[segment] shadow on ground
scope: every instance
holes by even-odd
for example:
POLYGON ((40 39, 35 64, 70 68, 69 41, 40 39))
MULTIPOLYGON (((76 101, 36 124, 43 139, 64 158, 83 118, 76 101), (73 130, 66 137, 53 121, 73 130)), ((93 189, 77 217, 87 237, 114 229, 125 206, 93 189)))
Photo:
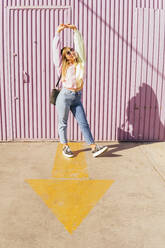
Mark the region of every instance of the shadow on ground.
MULTIPOLYGON (((154 142, 132 142, 118 141, 120 142, 116 144, 106 145, 108 148, 108 150, 104 153, 98 156, 99 157, 119 157, 123 155, 117 154, 113 154, 124 150, 126 150, 131 149, 141 145, 144 144, 142 145, 147 144, 145 145, 150 144, 154 142)), ((73 151, 75 156, 76 156, 80 153, 83 152, 91 151, 91 149, 89 148, 85 148, 87 149, 82 149, 74 151, 73 151)))

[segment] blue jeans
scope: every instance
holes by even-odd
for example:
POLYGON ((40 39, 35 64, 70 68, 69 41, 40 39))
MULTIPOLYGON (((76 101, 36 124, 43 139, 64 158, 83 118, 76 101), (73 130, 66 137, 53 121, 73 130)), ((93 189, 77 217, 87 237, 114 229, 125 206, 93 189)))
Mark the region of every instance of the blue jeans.
POLYGON ((72 91, 65 88, 62 88, 57 98, 56 103, 56 108, 58 116, 58 132, 61 144, 62 143, 63 144, 67 143, 67 124, 69 112, 70 109, 79 124, 79 125, 85 140, 89 145, 94 143, 94 140, 91 133, 88 122, 87 121, 83 106, 81 100, 82 90, 81 90, 77 92, 72 91))

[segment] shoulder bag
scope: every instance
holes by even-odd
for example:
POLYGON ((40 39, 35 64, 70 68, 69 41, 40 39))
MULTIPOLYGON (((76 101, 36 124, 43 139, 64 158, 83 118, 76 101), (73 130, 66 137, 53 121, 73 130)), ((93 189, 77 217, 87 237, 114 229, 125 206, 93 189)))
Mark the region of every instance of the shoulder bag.
MULTIPOLYGON (((55 88, 56 89, 52 89, 50 96, 50 103, 54 105, 56 105, 56 101, 57 97, 60 92, 60 90, 55 88)), ((61 77, 61 74, 56 85, 56 87, 57 87, 60 81, 61 77)))

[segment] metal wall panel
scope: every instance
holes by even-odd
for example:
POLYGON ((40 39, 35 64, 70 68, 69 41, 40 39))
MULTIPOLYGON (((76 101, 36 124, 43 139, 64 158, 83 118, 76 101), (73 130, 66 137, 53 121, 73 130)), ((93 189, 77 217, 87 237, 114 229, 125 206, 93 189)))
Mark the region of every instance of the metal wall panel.
POLYGON ((165 22, 164 24, 165 16, 165 12, 161 10, 154 11, 153 9, 136 9, 134 13, 134 33, 133 31, 134 38, 133 47, 136 48, 133 54, 132 72, 132 83, 135 87, 135 92, 131 102, 130 103, 132 110, 129 115, 129 121, 133 128, 133 136, 139 139, 144 140, 164 140, 165 136, 165 108, 164 110, 165 100, 164 98, 165 92, 164 82, 165 78, 164 68, 165 58, 165 22))
MULTIPOLYGON (((122 0, 99 1, 75 0, 7 0, 0 3, 1 11, 0 22, 1 30, 1 34, 0 55, 1 68, 0 101, 1 105, 0 114, 0 140, 18 140, 58 139, 57 126, 57 114, 55 108, 49 104, 49 95, 57 79, 52 60, 51 43, 57 25, 62 22, 72 22, 79 28, 84 38, 86 51, 86 74, 82 100, 90 127, 95 140, 105 141, 116 140, 165 140, 165 112, 163 107, 165 103, 164 70, 164 48, 165 41, 164 4, 162 0, 152 1, 130 0, 126 1, 122 0), (54 8, 61 5, 61 9, 54 8)), ((71 113, 68 122, 68 140, 84 140, 79 128, 71 113)), ((64 43, 73 46, 72 33, 65 31, 63 37, 64 43)))
POLYGON ((9 139, 10 139, 11 132, 10 134, 11 129, 10 127, 11 125, 9 115, 9 113, 10 105, 8 101, 9 97, 9 87, 7 77, 8 74, 7 69, 7 62, 6 53, 7 53, 5 36, 7 32, 6 28, 5 27, 5 18, 4 5, 4 1, 0 1, 0 65, 1 63, 0 70, 0 140, 4 140, 5 141, 9 139))
MULTIPOLYGON (((17 8, 9 10, 9 40, 10 60, 10 70, 12 90, 12 104, 14 139, 49 139, 54 137, 58 139, 56 130, 57 128, 57 116, 54 107, 50 105, 49 100, 50 89, 54 87, 54 83, 57 81, 57 77, 55 77, 54 68, 52 60, 52 42, 54 34, 58 24, 62 22, 66 23, 70 22, 70 8, 58 8, 40 9, 32 7, 31 9, 22 8, 22 9, 17 8)), ((64 41, 69 39, 68 33, 63 35, 64 41)))

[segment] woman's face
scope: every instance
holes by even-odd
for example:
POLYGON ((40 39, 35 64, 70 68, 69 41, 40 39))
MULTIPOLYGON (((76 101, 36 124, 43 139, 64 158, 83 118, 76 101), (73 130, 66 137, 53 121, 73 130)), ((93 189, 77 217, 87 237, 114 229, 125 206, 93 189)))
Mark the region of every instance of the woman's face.
POLYGON ((75 62, 77 58, 77 54, 73 48, 68 48, 70 47, 66 48, 65 55, 66 58, 69 62, 74 63, 75 62))

